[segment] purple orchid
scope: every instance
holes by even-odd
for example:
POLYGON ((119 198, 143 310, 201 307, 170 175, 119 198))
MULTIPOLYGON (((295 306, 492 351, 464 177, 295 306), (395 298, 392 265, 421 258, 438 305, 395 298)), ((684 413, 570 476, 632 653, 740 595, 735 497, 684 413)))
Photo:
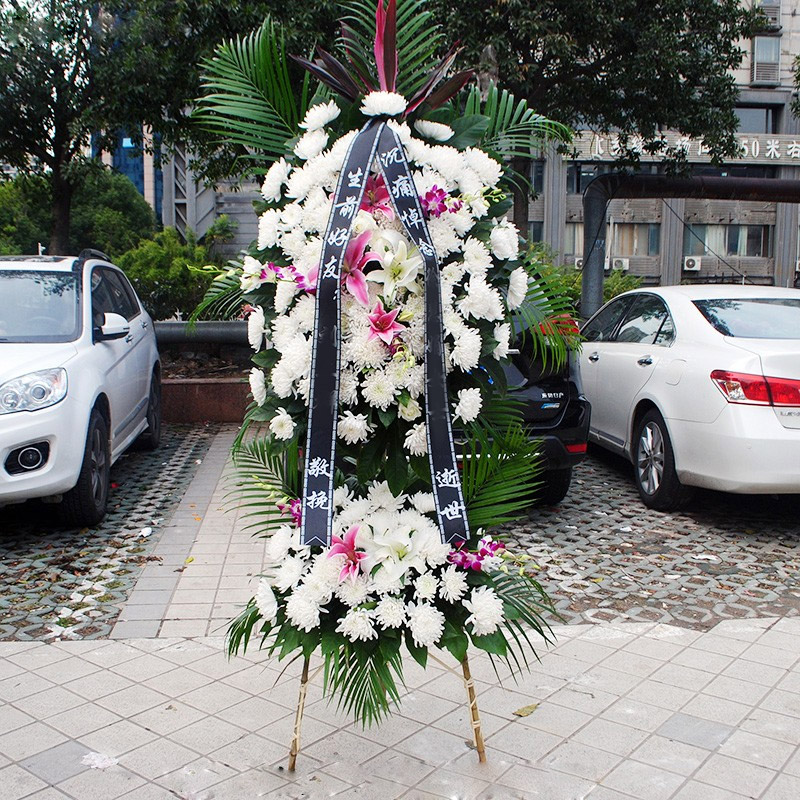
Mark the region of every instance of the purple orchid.
POLYGON ((333 535, 332 538, 332 545, 328 553, 328 558, 340 555, 345 555, 345 561, 340 572, 339 579, 340 583, 349 578, 354 581, 357 578, 360 571, 360 563, 362 559, 366 558, 367 553, 356 549, 356 538, 359 530, 359 526, 355 525, 349 528, 343 538, 333 535))
POLYGON ((477 551, 471 551, 462 549, 464 544, 463 542, 458 545, 456 549, 450 552, 448 559, 450 562, 466 570, 480 571, 483 569, 484 561, 499 557, 498 551, 504 549, 505 545, 501 542, 493 540, 490 535, 479 540, 477 551))
POLYGON ((296 527, 300 527, 302 520, 302 503, 300 499, 292 499, 287 503, 278 503, 277 506, 280 511, 283 512, 288 509, 291 516, 296 527))
POLYGON ((406 327, 402 324, 397 322, 396 318, 400 311, 399 307, 390 311, 386 311, 382 302, 378 300, 373 310, 368 316, 370 324, 370 330, 368 335, 368 339, 380 338, 385 344, 390 345, 396 333, 403 331, 406 327))
POLYGON ((448 210, 447 199, 447 192, 434 184, 429 191, 420 199, 421 206, 428 217, 439 217, 448 210))

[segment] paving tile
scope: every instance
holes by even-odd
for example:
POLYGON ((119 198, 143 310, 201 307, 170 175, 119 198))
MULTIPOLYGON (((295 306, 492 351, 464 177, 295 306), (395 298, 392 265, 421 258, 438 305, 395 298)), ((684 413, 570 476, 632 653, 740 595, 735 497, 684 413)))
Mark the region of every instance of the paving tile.
POLYGON ((9 705, 6 705, 3 712, 2 716, 0 716, 0 734, 4 734, 27 725, 34 721, 33 717, 9 705))
POLYGON ((707 695, 697 695, 684 705, 681 709, 682 713, 722 723, 728 725, 737 726, 752 709, 747 705, 707 695))
POLYGON ((525 717, 516 718, 512 723, 541 730, 561 737, 566 739, 593 719, 591 715, 568 707, 559 705, 548 700, 539 704, 533 713, 525 717))
POLYGON ((23 667, 27 670, 36 670, 69 658, 69 654, 61 649, 48 644, 41 644, 22 653, 14 654, 8 656, 9 661, 23 667))
POLYGON ((71 656, 67 658, 40 668, 36 670, 38 675, 59 685, 63 685, 69 681, 80 678, 98 671, 100 667, 82 658, 71 656))
POLYGON ((642 788, 646 786, 647 800, 668 800, 684 781, 683 776, 644 763, 628 760, 623 762, 601 781, 603 786, 637 797, 642 797, 642 788))
POLYGON ((667 640, 655 639, 644 637, 638 637, 623 647, 623 651, 628 652, 666 662, 682 650, 684 646, 667 640))
MULTIPOLYGON (((583 800, 586 796, 590 789, 594 788, 594 782, 561 772, 544 769, 537 769, 519 764, 515 764, 496 781, 499 785, 510 787, 521 792, 517 797, 534 800, 583 800)), ((499 786, 487 791, 483 797, 503 798, 502 790, 499 786)))
POLYGON ((568 773, 592 781, 599 781, 617 765, 621 760, 619 755, 575 742, 567 742, 558 746, 547 756, 542 761, 542 765, 550 769, 568 773))
POLYGON ((243 736, 247 733, 238 727, 213 717, 206 717, 185 727, 170 733, 169 738, 178 743, 194 750, 199 754, 204 755, 216 750, 243 736))
POLYGON ((742 659, 772 666, 782 667, 788 669, 792 667, 798 660, 798 651, 789 651, 756 643, 749 646, 741 655, 742 659))
POLYGON ((651 678, 644 681, 631 690, 626 697, 633 700, 637 700, 672 711, 682 706, 696 694, 692 690, 662 683, 651 678))
POLYGON ((614 652, 602 662, 603 667, 611 668, 631 674, 643 677, 647 677, 661 667, 664 662, 658 659, 636 654, 626 650, 614 652))
POLYGON ((800 777, 785 775, 778 775, 762 796, 762 800, 796 800, 800 795, 800 777))
MULTIPOLYGON (((213 761, 219 761, 236 769, 243 772, 252 769, 261 769, 274 763, 286 755, 287 748, 256 734, 246 734, 209 754, 209 758, 213 761)), ((339 731, 329 740, 322 740, 312 747, 325 745, 328 741, 329 746, 340 747, 339 743, 344 737, 344 732, 339 731)), ((303 747, 302 752, 316 757, 320 757, 320 752, 303 747)), ((383 749, 381 746, 373 746, 368 748, 370 754, 373 755, 383 749)), ((352 769, 352 762, 347 758, 347 769, 352 769)), ((359 741, 359 747, 364 745, 359 741)))
POLYGON ((121 721, 80 737, 79 741, 94 751, 103 753, 112 757, 118 757, 125 753, 151 741, 156 738, 156 734, 126 720, 121 721))
POLYGON ((525 727, 515 723, 511 723, 496 733, 486 738, 485 743, 488 751, 496 751, 532 762, 538 761, 555 748, 564 742, 562 737, 525 727))
POLYGON ((434 766, 412 756, 391 750, 386 750, 365 763, 365 767, 375 776, 407 786, 414 786, 434 771, 434 766))
POLYGON ((672 664, 688 667, 693 669, 700 670, 714 674, 719 674, 728 666, 734 662, 731 656, 723 655, 702 650, 689 646, 676 655, 671 661, 672 664))
MULTIPOLYGON (((734 732, 719 750, 721 754, 766 767, 775 770, 780 770, 785 764, 795 750, 793 745, 740 730, 734 732)), ((790 765, 786 765, 787 771, 792 771, 790 765)), ((796 759, 799 766, 800 759, 796 759)))
MULTIPOLYGON (((431 727, 425 726, 411 736, 395 745, 395 750, 418 758, 426 763, 439 767, 451 762, 472 749, 472 738, 448 733, 431 727)), ((520 732, 521 744, 528 736, 532 737, 536 735, 534 731, 520 732)), ((315 746, 315 753, 320 753, 321 743, 315 746)), ((380 747, 372 743, 364 749, 380 747)), ((362 759, 358 756, 360 762, 367 759, 362 759)), ((365 748, 360 743, 359 747, 365 748)))
POLYGON ((787 742, 796 746, 800 744, 800 727, 796 718, 764 709, 758 708, 751 711, 741 723, 739 727, 744 730, 778 740, 787 742))
POLYGON ((786 674, 778 683, 776 688, 786 691, 800 693, 800 671, 793 671, 786 674))
POLYGON ((176 668, 172 662, 151 654, 145 654, 113 667, 113 671, 132 681, 140 683, 154 677, 159 676, 176 668))
POLYGON ((285 780, 279 775, 272 774, 260 769, 252 769, 230 778, 225 779, 213 786, 213 800, 240 800, 244 798, 297 797, 309 797, 314 795, 307 794, 309 789, 313 792, 320 792, 319 796, 331 796, 334 792, 337 798, 345 796, 340 791, 348 785, 326 775, 316 776, 313 784, 297 787, 298 794, 286 794, 287 788, 278 789, 285 780))
POLYGON ((785 669, 743 660, 734 660, 722 672, 723 675, 771 687, 776 685, 782 678, 789 674, 785 669))
POLYGON ((119 716, 95 704, 89 702, 48 718, 47 724, 63 733, 70 738, 77 738, 91 732, 113 724, 121 720, 119 716))
MULTIPOLYGON (((793 755, 783 767, 783 771, 789 774, 800 777, 800 750, 796 750, 793 755)), ((764 740, 774 747, 775 742, 771 740, 764 740)), ((760 744, 756 746, 759 751, 762 749, 760 744)), ((782 747, 777 751, 782 753, 782 747)), ((781 747, 789 746, 785 744, 781 747)))
POLYGON ((673 714, 670 710, 631 698, 627 696, 619 700, 603 712, 603 719, 620 723, 644 731, 651 732, 655 730, 673 714))
POLYGON ((162 694, 142 685, 133 685, 96 700, 98 704, 123 717, 129 717, 160 704, 166 703, 170 699, 162 694))
MULTIPOLYGON (((774 689, 767 695, 761 703, 760 707, 766 710, 788 715, 796 718, 800 717, 800 694, 793 692, 789 692, 779 689, 774 689)), ((20 706, 22 700, 16 704, 20 706)))
POLYGON ((220 683, 213 682, 179 696, 181 701, 208 713, 213 714, 247 699, 248 695, 239 689, 220 683))
POLYGON ((3 800, 18 800, 23 797, 27 797, 32 793, 46 788, 46 783, 18 765, 13 764, 0 770, 0 784, 3 788, 3 800))
POLYGON ((84 698, 61 687, 56 686, 16 700, 14 704, 17 708, 39 720, 43 720, 58 713, 75 707, 85 703, 84 698))
POLYGON ((687 744, 657 735, 650 737, 630 755, 632 759, 682 775, 689 776, 709 757, 710 751, 706 749, 687 744))
POLYGON ((800 655, 800 635, 794 635, 784 632, 771 629, 764 633, 758 640, 757 644, 788 651, 790 654, 795 656, 795 662, 800 655))
POLYGON ((58 788, 81 800, 115 800, 145 782, 143 779, 118 765, 114 765, 106 769, 89 769, 60 783, 58 788))
POLYGON ((738 793, 733 793, 727 789, 721 789, 717 787, 691 780, 678 790, 678 792, 670 800, 745 800, 745 796, 738 793))
POLYGON ((714 634, 728 637, 743 642, 753 642, 763 635, 766 630, 774 625, 777 618, 772 617, 770 618, 734 620, 724 620, 718 623, 712 630, 714 634))
POLYGON ((55 785, 88 769, 82 762, 83 758, 90 752, 88 748, 75 741, 68 741, 47 749, 20 762, 21 766, 50 785, 55 785))
POLYGON ((642 681, 642 677, 628 672, 610 668, 603 665, 591 667, 572 681, 572 685, 586 687, 595 687, 612 694, 619 696, 624 695, 642 681))
POLYGON ((633 796, 626 793, 619 792, 615 790, 602 786, 598 786, 587 795, 587 800, 636 800, 633 796))
POLYGON ((746 796, 759 796, 773 779, 777 773, 763 767, 718 754, 714 754, 700 768, 693 777, 698 780, 734 792, 738 791, 746 796))
MULTIPOLYGON (((438 729, 447 731, 463 738, 468 738, 472 735, 471 716, 468 707, 464 706, 455 709, 431 724, 438 729)), ((491 736, 511 723, 506 718, 481 710, 480 714, 484 738, 491 736)), ((376 728, 368 730, 369 738, 374 740, 376 728)), ((518 720, 524 724, 528 718, 518 720)), ((387 723, 381 723, 381 728, 387 723)), ((526 727, 534 727, 530 725, 526 727)))
POLYGON ((733 726, 683 713, 678 711, 668 719, 657 731, 659 735, 668 739, 708 750, 714 750, 727 740, 735 730, 733 726))
POLYGON ((741 641, 725 636, 720 636, 709 633, 699 639, 692 645, 694 648, 732 657, 737 657, 751 646, 749 642, 745 641, 741 641))
POLYGON ((428 792, 436 796, 449 797, 455 796, 464 800, 473 800, 491 785, 487 782, 446 769, 440 769, 435 771, 414 787, 414 791, 418 790, 428 792))
POLYGON ((33 695, 53 687, 54 683, 45 679, 33 672, 24 672, 0 681, 0 700, 8 702, 14 702, 22 698, 33 695))
POLYGON ((85 654, 85 658, 101 667, 109 668, 121 663, 126 660, 137 657, 141 654, 137 649, 122 642, 111 642, 110 644, 85 654))
POLYGON ((197 759, 197 753, 168 739, 161 738, 153 740, 142 746, 125 753, 119 760, 122 766, 139 775, 149 780, 153 780, 181 768, 197 759))
POLYGON ((707 672, 680 665, 670 662, 660 668, 650 676, 650 680, 695 691, 699 691, 711 680, 712 676, 707 672))
POLYGON ((573 735, 572 740, 623 756, 627 756, 647 738, 647 732, 605 719, 595 718, 573 735))
POLYGON ((132 681, 108 669, 102 669, 96 673, 67 683, 64 688, 88 700, 94 701, 98 699, 134 685, 132 681))
POLYGON ((35 721, 30 724, 0 736, 0 751, 12 761, 20 761, 67 741, 65 736, 42 722, 35 721))
POLYGON ((551 695, 549 702, 565 706, 592 715, 597 715, 619 699, 619 695, 613 694, 594 687, 585 687, 575 683, 571 683, 551 695))
POLYGON ((26 796, 25 800, 73 800, 59 790, 52 787, 48 787, 42 790, 26 796))
POLYGON ((110 638, 115 639, 126 639, 142 637, 156 637, 161 627, 161 616, 159 615, 153 619, 148 619, 124 621, 118 621, 111 632, 110 638))

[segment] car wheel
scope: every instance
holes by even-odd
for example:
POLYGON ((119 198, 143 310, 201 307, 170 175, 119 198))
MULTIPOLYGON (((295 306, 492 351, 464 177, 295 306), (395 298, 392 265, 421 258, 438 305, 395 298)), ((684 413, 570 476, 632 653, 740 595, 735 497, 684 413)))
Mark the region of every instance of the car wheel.
POLYGON ((79 526, 93 526, 105 517, 110 481, 110 454, 107 422, 98 410, 94 409, 90 417, 84 455, 78 481, 75 487, 65 494, 59 508, 59 514, 63 524, 79 526))
POLYGON ((137 441, 137 446, 144 450, 153 450, 157 449, 160 443, 161 433, 161 384, 159 374, 154 371, 151 380, 146 418, 148 427, 139 437, 137 441))
POLYGON ((536 489, 534 500, 534 505, 554 505, 559 503, 567 495, 571 483, 572 473, 572 467, 549 470, 544 472, 541 479, 540 486, 536 489))
POLYGON ((691 498, 695 490, 680 483, 675 468, 674 453, 663 417, 657 410, 651 409, 639 421, 635 432, 634 469, 635 479, 640 496, 645 505, 653 509, 666 511, 682 508, 691 498))

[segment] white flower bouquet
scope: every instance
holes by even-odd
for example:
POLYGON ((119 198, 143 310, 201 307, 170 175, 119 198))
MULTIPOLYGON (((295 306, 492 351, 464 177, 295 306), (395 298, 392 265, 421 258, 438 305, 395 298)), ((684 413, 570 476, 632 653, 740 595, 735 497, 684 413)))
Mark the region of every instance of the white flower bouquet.
MULTIPOLYGON (((483 101, 469 71, 446 77, 457 51, 451 50, 428 76, 425 67, 443 39, 433 27, 420 56, 418 31, 431 24, 420 0, 399 0, 399 14, 408 30, 396 28, 398 9, 379 0, 374 23, 359 2, 349 7, 343 32, 345 62, 322 50, 315 61, 295 59, 321 82, 309 103, 296 96, 254 97, 246 74, 235 92, 236 74, 248 52, 269 52, 271 76, 290 76, 279 33, 269 22, 245 42, 224 44, 206 65, 206 96, 198 101, 197 120, 229 143, 245 148, 252 163, 270 162, 262 172, 258 238, 243 261, 217 279, 206 304, 247 302, 249 340, 255 352, 247 424, 262 423, 257 436, 237 446, 242 496, 267 544, 268 566, 256 595, 231 626, 228 643, 234 652, 255 636, 277 656, 320 653, 325 663, 325 689, 365 724, 381 718, 399 697, 403 649, 424 666, 430 648, 446 649, 465 666, 469 643, 495 656, 523 665, 533 647, 530 634, 548 635, 541 612, 550 606, 527 555, 512 553, 489 531, 524 514, 536 482, 537 447, 526 435, 520 405, 509 390, 504 369, 520 337, 528 336, 528 352, 564 359, 568 347, 550 321, 563 312, 565 304, 548 293, 519 254, 519 232, 505 217, 509 209, 507 160, 547 138, 567 138, 567 132, 494 87, 483 101), (345 169, 361 135, 379 125, 402 149, 403 172, 387 178, 388 150, 372 150, 363 170, 345 169), (317 351, 327 315, 322 283, 335 276, 336 364, 320 363, 317 351), (310 410, 322 406, 332 418, 332 460, 311 458, 310 410), (446 429, 455 468, 439 471, 433 450, 433 423, 446 429), (448 392, 444 420, 434 421, 429 394, 438 367, 448 392), (320 399, 317 383, 326 370, 335 372, 335 392, 320 399), (302 491, 310 476, 328 478, 332 493, 302 491), (324 508, 328 530, 310 530, 305 516, 324 508), (445 520, 463 516, 463 534, 445 536, 445 520), (439 498, 442 487, 458 489, 460 499, 445 507, 439 498), (429 356, 432 337, 442 344, 440 366, 429 356), (431 275, 437 283, 441 301, 429 301, 431 275), (254 117, 265 127, 255 132, 254 117)), ((280 93, 281 81, 264 78, 264 92, 280 93)))

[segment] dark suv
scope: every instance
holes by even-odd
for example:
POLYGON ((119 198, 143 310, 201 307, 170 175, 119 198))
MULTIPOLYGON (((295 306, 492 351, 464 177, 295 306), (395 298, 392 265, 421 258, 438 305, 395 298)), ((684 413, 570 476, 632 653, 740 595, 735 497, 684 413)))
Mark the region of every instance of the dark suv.
POLYGON ((583 392, 580 376, 578 352, 571 350, 565 363, 559 368, 554 367, 550 358, 547 363, 534 353, 530 336, 516 342, 517 349, 512 356, 512 364, 505 368, 509 389, 526 400, 525 417, 531 437, 541 440, 544 460, 540 486, 535 497, 535 503, 549 505, 559 503, 566 495, 570 486, 573 467, 582 461, 586 454, 590 415, 590 405, 583 392))

